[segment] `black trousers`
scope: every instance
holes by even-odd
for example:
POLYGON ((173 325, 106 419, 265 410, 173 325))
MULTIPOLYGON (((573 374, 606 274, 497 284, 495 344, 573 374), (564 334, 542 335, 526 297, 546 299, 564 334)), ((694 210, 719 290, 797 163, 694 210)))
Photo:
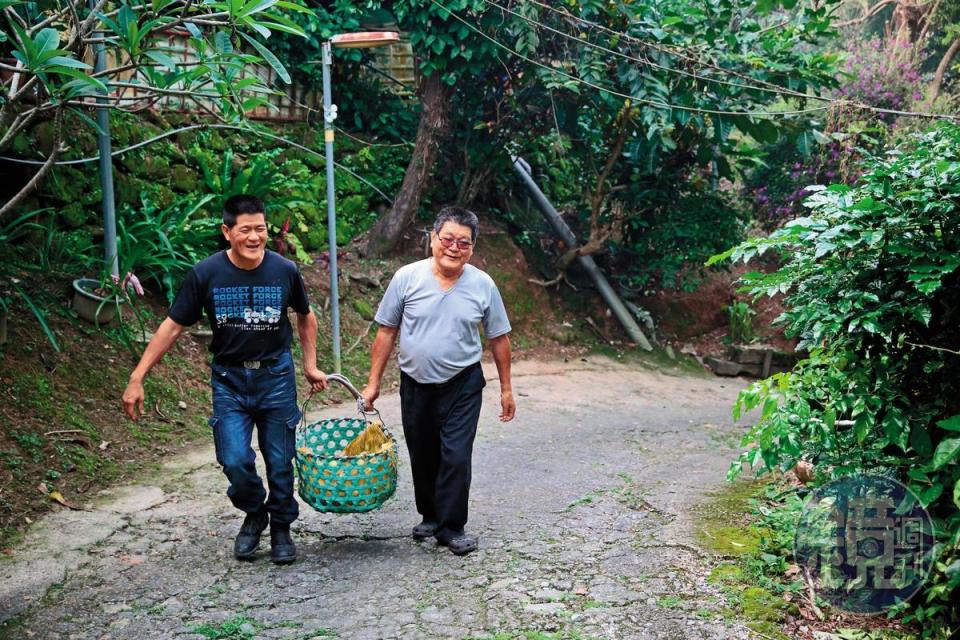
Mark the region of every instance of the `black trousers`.
POLYGON ((400 391, 403 429, 411 461, 416 507, 424 520, 438 522, 437 536, 449 536, 461 533, 467 521, 473 445, 475 439, 481 406, 482 390, 486 384, 480 364, 476 363, 466 368, 446 382, 435 384, 422 384, 402 372, 400 391))

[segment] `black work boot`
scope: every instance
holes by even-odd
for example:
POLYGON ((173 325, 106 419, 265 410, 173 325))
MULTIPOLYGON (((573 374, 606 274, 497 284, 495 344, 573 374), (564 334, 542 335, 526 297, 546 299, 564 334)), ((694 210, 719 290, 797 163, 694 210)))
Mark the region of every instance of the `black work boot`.
POLYGON ((296 548, 290 534, 290 523, 271 523, 271 561, 277 564, 288 564, 296 561, 296 548))
POLYGON ((259 510, 255 512, 247 514, 239 532, 235 539, 234 552, 236 558, 242 560, 252 559, 259 545, 261 535, 268 523, 269 519, 269 515, 265 506, 261 506, 259 510))

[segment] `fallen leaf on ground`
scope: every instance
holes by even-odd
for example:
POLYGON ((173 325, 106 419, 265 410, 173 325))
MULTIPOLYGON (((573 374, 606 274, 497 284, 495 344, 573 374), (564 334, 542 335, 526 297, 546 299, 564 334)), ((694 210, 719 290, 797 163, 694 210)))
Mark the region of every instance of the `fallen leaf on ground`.
POLYGON ((63 495, 58 491, 53 491, 48 494, 48 496, 50 499, 72 510, 84 510, 81 508, 73 505, 67 502, 63 495))

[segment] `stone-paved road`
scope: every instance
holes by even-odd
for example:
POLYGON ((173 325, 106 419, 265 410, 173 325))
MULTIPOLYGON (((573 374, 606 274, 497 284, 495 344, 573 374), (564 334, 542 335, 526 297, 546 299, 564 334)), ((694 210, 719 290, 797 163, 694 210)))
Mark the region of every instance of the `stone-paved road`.
MULTIPOLYGON (((495 369, 484 364, 489 383, 475 453, 470 530, 480 535, 480 551, 460 559, 431 542, 416 543, 407 534, 417 519, 403 443, 398 493, 382 510, 362 515, 323 515, 304 506, 294 529, 301 560, 287 568, 270 564, 265 547, 255 562, 240 563, 231 558, 232 540, 240 520, 223 494, 224 482, 210 446, 176 459, 143 484, 110 491, 85 511, 61 511, 38 524, 12 558, 0 562, 0 622, 0 637, 57 639, 266 638, 507 638, 522 637, 631 639, 748 638, 749 631, 715 613, 724 605, 706 579, 713 559, 695 548, 695 505, 721 486, 739 429, 731 424, 729 407, 741 382, 671 375, 593 358, 569 363, 519 362, 514 365, 519 417, 512 423, 500 424, 495 369)), ((394 393, 378 402, 387 424, 399 426, 398 399, 394 393)), ((350 415, 349 403, 318 412, 311 418, 350 415)))

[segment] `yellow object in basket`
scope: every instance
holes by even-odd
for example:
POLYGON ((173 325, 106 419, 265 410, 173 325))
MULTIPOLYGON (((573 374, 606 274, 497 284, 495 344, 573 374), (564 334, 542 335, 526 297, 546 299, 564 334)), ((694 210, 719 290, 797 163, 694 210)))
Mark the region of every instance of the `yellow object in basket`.
POLYGON ((349 443, 343 451, 342 455, 347 456, 354 456, 366 453, 379 453, 390 441, 379 422, 371 422, 354 440, 349 443))

